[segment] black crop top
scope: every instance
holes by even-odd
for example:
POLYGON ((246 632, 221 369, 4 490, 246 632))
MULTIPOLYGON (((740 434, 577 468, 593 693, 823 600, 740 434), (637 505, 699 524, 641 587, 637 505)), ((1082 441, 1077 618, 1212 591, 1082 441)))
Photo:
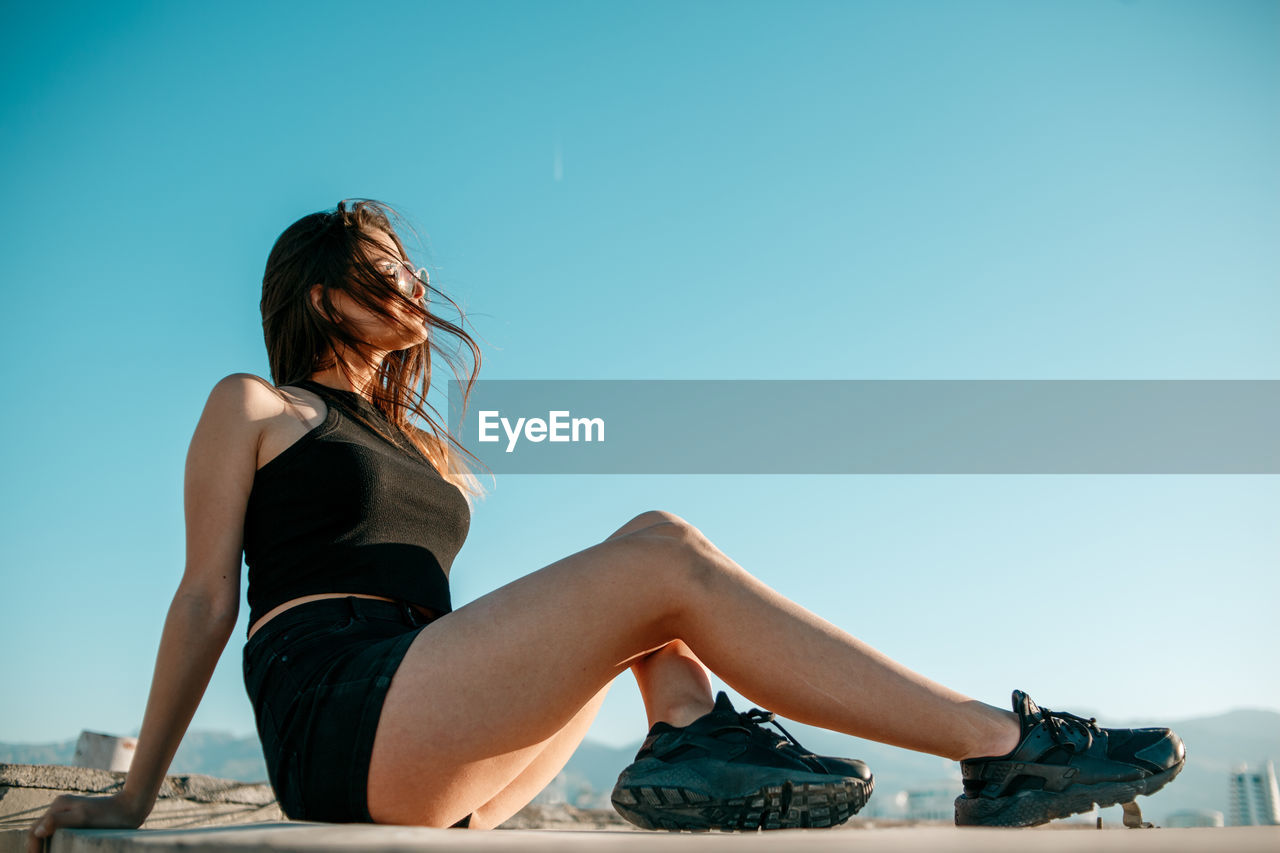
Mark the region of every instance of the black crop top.
POLYGON ((470 509, 460 489, 448 482, 362 395, 303 380, 296 384, 320 395, 328 408, 325 420, 256 471, 246 510, 244 538, 251 626, 273 608, 289 600, 311 594, 340 592, 379 595, 445 612, 451 611, 448 572, 469 531, 470 509), (347 414, 355 409, 397 438, 397 445, 347 414))

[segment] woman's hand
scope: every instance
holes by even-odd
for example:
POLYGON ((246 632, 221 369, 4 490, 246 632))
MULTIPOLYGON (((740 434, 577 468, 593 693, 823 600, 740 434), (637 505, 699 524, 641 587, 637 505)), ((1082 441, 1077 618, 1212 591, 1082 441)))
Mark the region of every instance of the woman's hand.
POLYGON ((110 796, 93 796, 62 795, 56 798, 40 819, 35 822, 28 833, 27 844, 27 853, 42 853, 45 842, 58 828, 137 828, 143 823, 149 810, 142 810, 121 792, 110 796))

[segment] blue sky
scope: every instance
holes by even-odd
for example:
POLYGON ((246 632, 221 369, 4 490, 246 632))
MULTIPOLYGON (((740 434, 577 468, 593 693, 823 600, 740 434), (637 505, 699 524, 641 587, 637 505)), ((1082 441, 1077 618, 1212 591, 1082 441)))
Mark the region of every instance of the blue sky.
MULTIPOLYGON (((1268 2, 384 3, 363 11, 343 2, 7 4, 0 29, 5 331, 0 369, 10 394, 0 426, 3 556, 0 741, 69 739, 85 728, 123 734, 139 726, 166 608, 183 569, 182 476, 186 447, 210 387, 232 371, 268 375, 258 310, 263 264, 274 238, 297 217, 361 195, 399 206, 424 236, 411 250, 467 312, 484 350, 484 379, 1280 379, 1280 39, 1280 5, 1268 2)), ((1109 719, 1174 719, 1240 707, 1278 708, 1280 482, 1265 476, 761 476, 506 476, 476 509, 469 538, 453 567, 455 606, 592 543, 646 508, 678 512, 763 581, 923 673, 1000 706, 1016 686, 1052 708, 1098 711, 1109 719)), ((192 727, 249 733, 254 723, 239 674, 246 608, 192 727)), ((589 736, 616 744, 640 738, 646 725, 637 691, 624 675, 589 736)))

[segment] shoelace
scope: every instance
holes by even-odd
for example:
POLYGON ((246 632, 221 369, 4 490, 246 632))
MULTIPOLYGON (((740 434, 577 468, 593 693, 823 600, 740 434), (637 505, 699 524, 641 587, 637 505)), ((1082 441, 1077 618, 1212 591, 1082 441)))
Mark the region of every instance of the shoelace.
POLYGON ((1100 734, 1101 730, 1096 724, 1096 718, 1091 717, 1087 719, 1067 712, 1052 711, 1043 707, 1039 707, 1044 720, 1048 725, 1053 739, 1059 743, 1075 746, 1067 741, 1063 730, 1076 725, 1088 731, 1090 729, 1100 734))
POLYGON ((743 726, 749 730, 755 730, 769 736, 773 742, 773 746, 777 749, 777 741, 783 739, 763 728, 762 723, 770 723, 778 729, 790 744, 800 751, 804 756, 813 755, 804 747, 778 722, 774 713, 754 707, 748 711, 738 713, 739 720, 743 726))

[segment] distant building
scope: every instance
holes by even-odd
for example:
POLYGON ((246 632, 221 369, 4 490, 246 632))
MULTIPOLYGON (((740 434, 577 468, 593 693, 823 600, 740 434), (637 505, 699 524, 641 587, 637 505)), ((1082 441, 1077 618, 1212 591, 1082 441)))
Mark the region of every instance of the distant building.
POLYGON ((1164 825, 1171 828, 1212 827, 1224 827, 1224 816, 1222 812, 1216 810, 1200 809, 1182 809, 1169 814, 1164 825))
POLYGON ((954 788, 940 789, 910 790, 905 792, 905 817, 909 820, 954 822, 956 792, 954 788))
POLYGON ((1247 766, 1238 766, 1229 777, 1229 795, 1228 800, 1229 826, 1280 825, 1280 795, 1273 763, 1268 760, 1259 772, 1249 772, 1247 766))

